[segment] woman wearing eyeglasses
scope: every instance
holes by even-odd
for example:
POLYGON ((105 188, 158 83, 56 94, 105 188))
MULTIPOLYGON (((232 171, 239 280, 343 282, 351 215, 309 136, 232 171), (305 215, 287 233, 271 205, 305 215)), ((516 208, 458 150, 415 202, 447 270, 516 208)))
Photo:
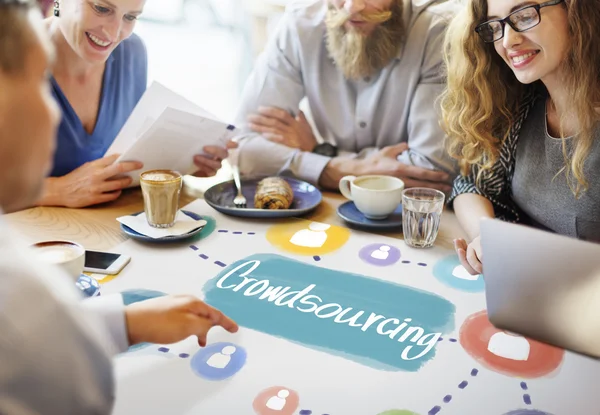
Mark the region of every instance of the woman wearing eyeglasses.
POLYGON ((556 0, 546 1, 498 0, 468 0, 467 6, 448 29, 446 41, 447 88, 442 97, 443 119, 447 134, 450 154, 459 161, 462 174, 456 180, 449 201, 469 238, 469 243, 461 239, 455 241, 455 247, 463 265, 472 274, 482 273, 479 225, 481 218, 496 218, 521 223, 586 240, 600 241, 600 43, 597 38, 600 21, 600 0, 556 0))

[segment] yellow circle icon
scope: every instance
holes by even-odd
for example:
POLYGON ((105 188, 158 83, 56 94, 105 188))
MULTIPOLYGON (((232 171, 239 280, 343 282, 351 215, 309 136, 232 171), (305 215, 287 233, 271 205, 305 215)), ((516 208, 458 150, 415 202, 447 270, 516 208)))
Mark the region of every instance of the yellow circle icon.
POLYGON ((276 248, 295 254, 311 256, 318 256, 333 252, 344 246, 349 239, 351 234, 349 229, 322 223, 300 219, 294 219, 281 224, 275 225, 269 228, 266 235, 267 240, 276 248))

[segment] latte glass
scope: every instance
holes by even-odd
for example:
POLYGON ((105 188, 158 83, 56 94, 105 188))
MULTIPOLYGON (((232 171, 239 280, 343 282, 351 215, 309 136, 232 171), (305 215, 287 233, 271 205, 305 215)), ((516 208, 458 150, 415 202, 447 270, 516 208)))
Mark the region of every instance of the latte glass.
POLYGON ((182 175, 178 172, 170 170, 152 170, 144 172, 140 175, 140 183, 144 200, 144 208, 148 224, 153 227, 158 228, 168 228, 174 225, 178 209, 180 193, 182 188, 183 182, 182 175))

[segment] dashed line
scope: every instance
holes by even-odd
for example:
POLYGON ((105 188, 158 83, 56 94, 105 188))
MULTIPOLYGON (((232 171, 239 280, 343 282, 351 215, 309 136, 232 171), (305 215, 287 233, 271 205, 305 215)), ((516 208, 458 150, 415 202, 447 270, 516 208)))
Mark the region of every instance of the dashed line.
MULTIPOLYGON (((170 349, 166 347, 162 347, 158 348, 158 351, 164 353, 169 353, 170 351, 170 349)), ((177 356, 184 359, 186 358, 189 358, 191 356, 187 353, 181 353, 177 356)))
POLYGON ((197 251, 199 248, 194 245, 190 245, 190 248, 195 251, 197 251))
POLYGON ((322 258, 319 256, 313 256, 314 261, 318 262, 321 261, 322 258))
POLYGON ((214 265, 215 264, 221 267, 225 267, 228 266, 224 263, 220 261, 214 261, 214 265))
POLYGON ((403 259, 402 264, 410 264, 411 262, 412 261, 404 260, 403 259))
MULTIPOLYGON (((435 405, 428 413, 428 415, 436 415, 442 410, 442 406, 438 405, 435 405)), ((458 389, 463 390, 469 385, 469 381, 464 380, 458 384, 458 389)), ((448 394, 442 399, 445 404, 446 404, 450 403, 454 397, 450 394, 448 394)), ((476 377, 479 372, 477 369, 472 369, 470 373, 471 377, 476 377)))
POLYGON ((422 267, 426 267, 428 265, 425 263, 418 263, 417 265, 422 267))
MULTIPOLYGON (((523 396, 523 401, 526 405, 530 405, 532 404, 531 397, 529 394, 525 393, 523 396)), ((523 391, 527 391, 528 390, 528 386, 526 382, 522 382, 521 381, 520 386, 523 391)))
POLYGON ((450 338, 446 339, 444 337, 440 337, 439 339, 438 337, 438 342, 440 342, 446 340, 447 340, 452 343, 457 343, 458 341, 458 340, 454 338, 450 338))
POLYGON ((203 259, 207 260, 209 257, 207 255, 203 254, 199 254, 198 256, 203 259))
MULTIPOLYGON (((230 233, 230 231, 225 229, 222 229, 218 230, 218 233, 230 233)), ((242 235, 245 233, 241 231, 233 231, 232 234, 237 235, 242 235)), ((256 235, 256 232, 246 232, 247 235, 256 235)))

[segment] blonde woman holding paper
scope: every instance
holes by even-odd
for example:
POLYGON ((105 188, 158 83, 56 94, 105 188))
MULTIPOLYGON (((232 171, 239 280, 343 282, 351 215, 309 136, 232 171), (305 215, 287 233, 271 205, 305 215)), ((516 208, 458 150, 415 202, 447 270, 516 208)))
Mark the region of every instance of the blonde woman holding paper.
MULTIPOLYGON (((132 181, 129 177, 116 179, 115 176, 141 169, 143 164, 135 162, 115 163, 119 155, 103 157, 145 91, 147 84, 147 53, 142 40, 132 33, 138 16, 143 12, 145 0, 59 0, 54 3, 54 15, 46 20, 47 29, 56 51, 56 57, 51 76, 52 92, 61 109, 62 116, 52 170, 45 183, 45 192, 36 204, 72 207, 83 207, 115 200, 132 181)), ((200 176, 211 176, 220 168, 222 159, 227 158, 227 148, 209 147, 204 150, 211 158, 198 155, 193 158, 200 176)))

